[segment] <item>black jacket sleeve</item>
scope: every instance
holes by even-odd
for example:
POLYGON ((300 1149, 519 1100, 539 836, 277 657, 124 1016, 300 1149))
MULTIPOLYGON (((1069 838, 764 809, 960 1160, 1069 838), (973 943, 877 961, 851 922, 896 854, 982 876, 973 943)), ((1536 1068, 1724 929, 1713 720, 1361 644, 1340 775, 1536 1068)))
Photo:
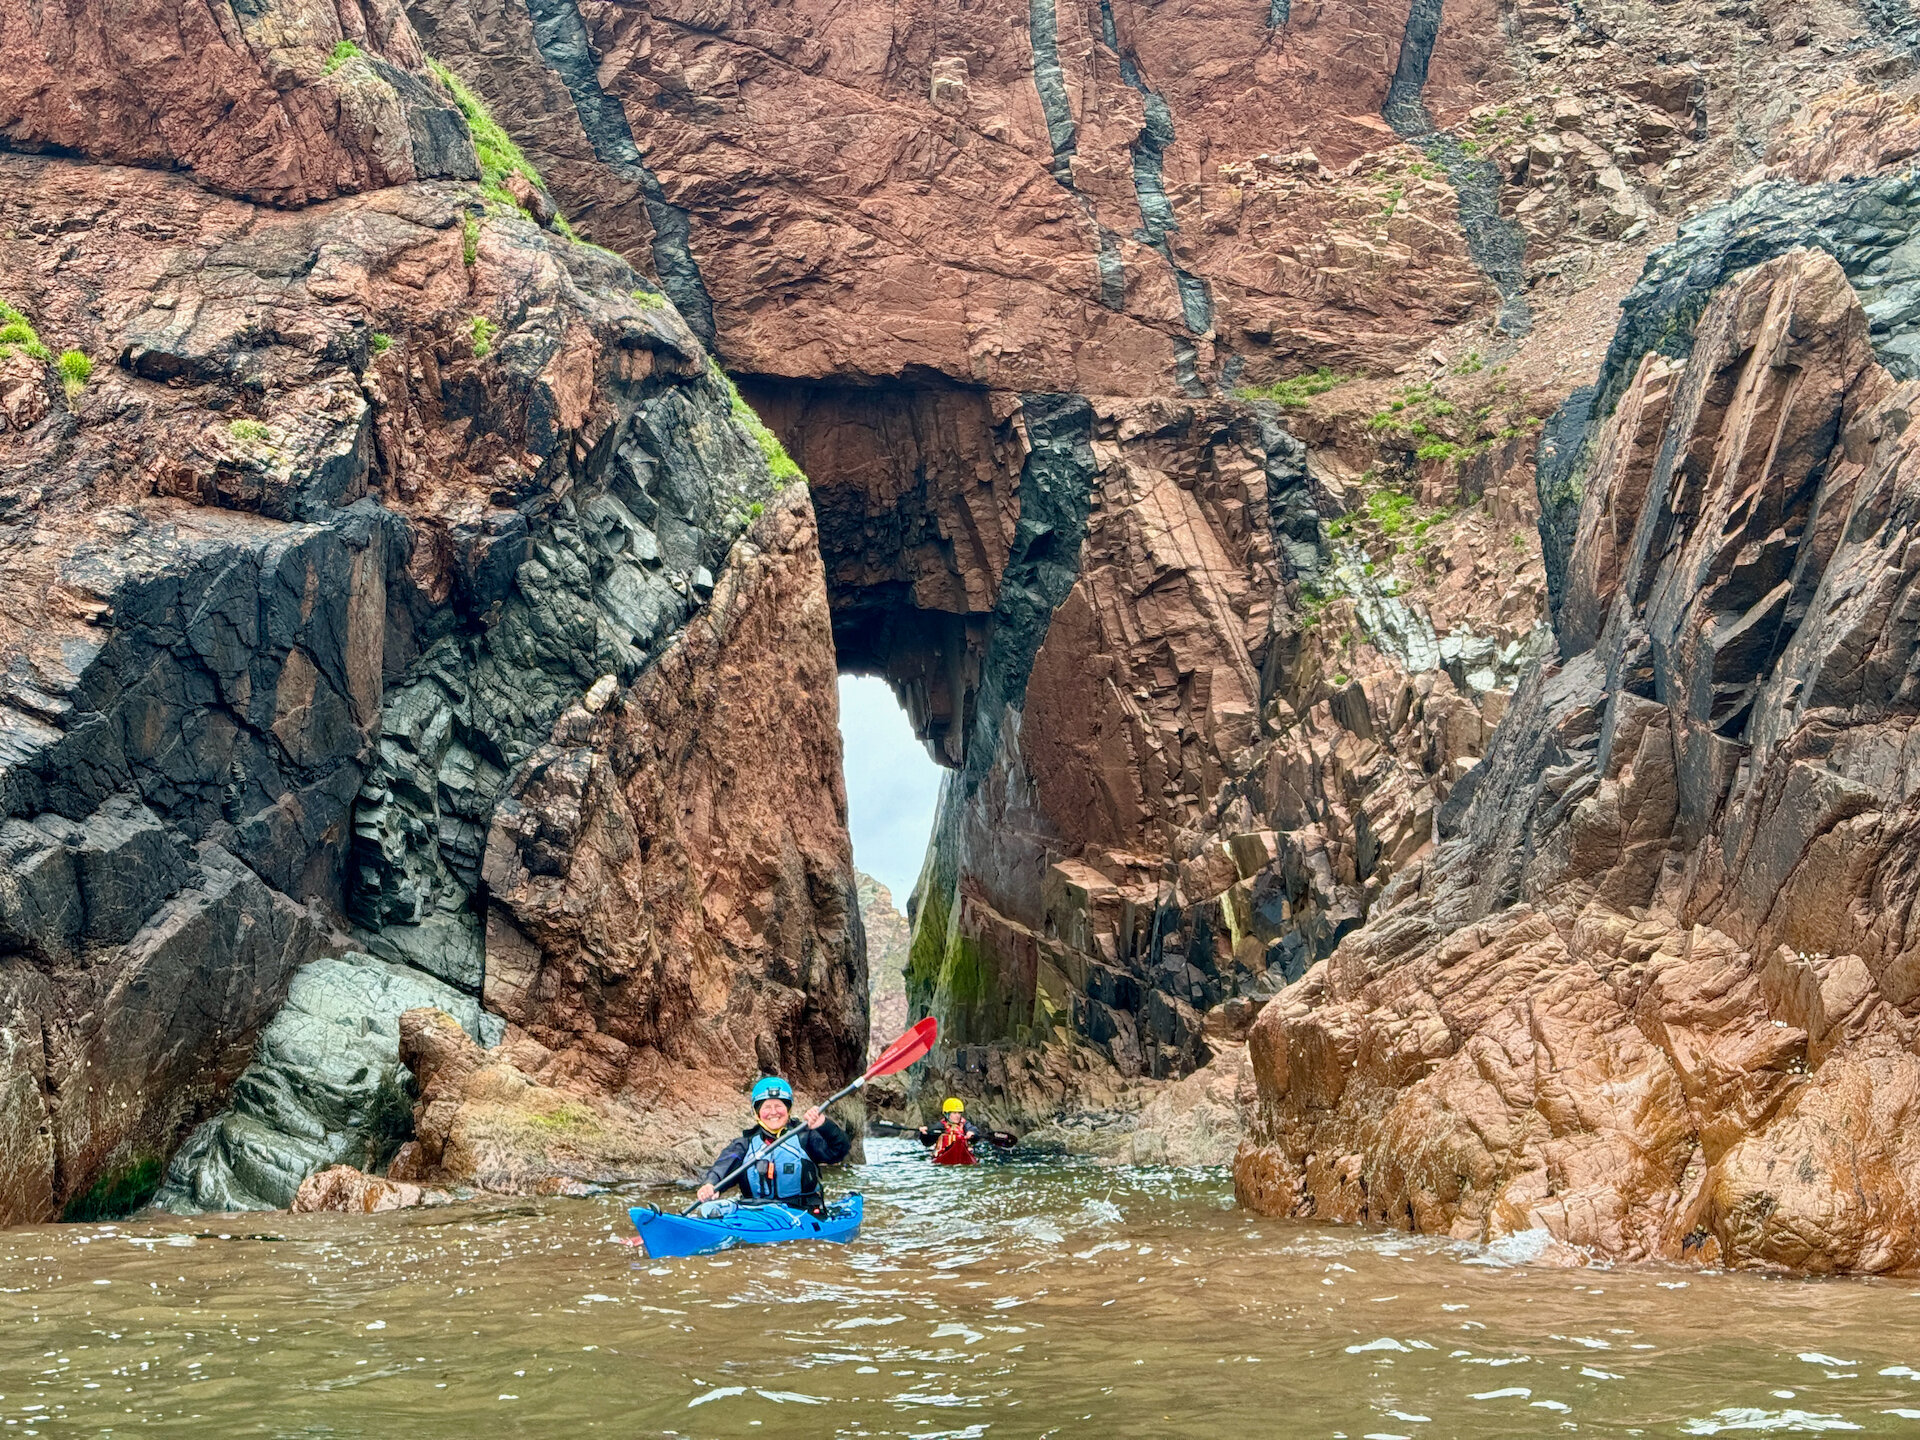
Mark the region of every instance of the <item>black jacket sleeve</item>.
POLYGON ((803 1143, 809 1156, 819 1165, 835 1164, 845 1159, 851 1149, 851 1139, 844 1130, 829 1118, 824 1120, 818 1129, 806 1131, 803 1143))
MULTIPOLYGON (((747 1140, 744 1136, 733 1140, 721 1153, 706 1173, 705 1184, 718 1185, 721 1180, 741 1165, 746 1156, 747 1140)), ((744 1191, 744 1176, 740 1176, 738 1182, 744 1191)))

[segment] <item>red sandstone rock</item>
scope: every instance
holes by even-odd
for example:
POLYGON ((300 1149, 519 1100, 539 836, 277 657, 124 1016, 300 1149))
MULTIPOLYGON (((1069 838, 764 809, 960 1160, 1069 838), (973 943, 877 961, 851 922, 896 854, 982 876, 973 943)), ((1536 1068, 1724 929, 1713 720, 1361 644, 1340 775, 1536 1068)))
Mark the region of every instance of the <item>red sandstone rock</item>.
POLYGON ((579 708, 559 718, 552 743, 532 756, 495 814, 482 869, 490 889, 486 1005, 556 1053, 546 1074, 581 1074, 646 1106, 669 1095, 734 1119, 742 1090, 761 1069, 782 1071, 800 1089, 825 1094, 859 1071, 867 1027, 839 752, 835 663, 813 518, 804 485, 778 496, 732 552, 706 609, 617 702, 596 717, 579 708))
MULTIPOLYGON (((763 462, 673 309, 634 297, 636 279, 621 262, 479 208, 470 186, 412 183, 289 213, 217 196, 178 173, 2 156, 6 295, 51 346, 93 356, 93 377, 69 395, 51 365, 5 361, 10 428, 0 460, 0 669, 4 669, 0 934, 11 1033, 30 1038, 0 1109, 13 1165, 4 1214, 36 1221, 135 1157, 168 1153, 240 1070, 296 965, 343 938, 354 808, 391 685, 416 660, 421 625, 488 583, 483 538, 580 489, 574 472, 647 395, 675 406, 688 386, 746 475, 763 462), (173 650, 169 636, 201 623, 168 590, 187 574, 195 601, 241 617, 173 650), (57 760, 106 733, 114 742, 86 763, 57 760)), ((715 791, 744 794, 793 825, 763 841, 714 832, 697 814, 640 880, 685 908, 677 987, 617 978, 546 1004, 562 1067, 614 1091, 634 1072, 711 1087, 709 1111, 732 1110, 740 1081, 764 1058, 824 1087, 855 1069, 866 1037, 834 730, 831 642, 805 489, 796 487, 763 523, 774 555, 740 562, 778 575, 756 589, 734 569, 720 579, 723 596, 748 595, 723 624, 736 642, 813 648, 797 672, 772 648, 744 658, 710 628, 691 644, 701 663, 772 667, 767 686, 732 689, 685 658, 655 673, 718 738, 713 702, 764 707, 741 720, 715 791), (761 991, 719 1036, 674 1031, 761 991), (764 767, 767 734, 785 735, 808 765, 764 767), (778 911, 790 929, 763 941, 760 916, 778 911), (732 956, 768 954, 754 979, 732 956)), ((654 771, 664 807, 680 794, 672 768, 654 771)))
POLYGON ((1900 714, 1865 702, 1877 666, 1907 645, 1884 628, 1912 577, 1881 530, 1920 476, 1911 447, 1888 420, 1908 402, 1867 350, 1860 304, 1826 255, 1797 253, 1760 267, 1715 299, 1682 366, 1645 361, 1597 445, 1562 617, 1565 643, 1594 647, 1530 682, 1485 764, 1498 767, 1418 884, 1263 1011, 1250 1036, 1261 1114, 1235 1165, 1242 1201, 1269 1212, 1365 1219, 1482 1240, 1533 1228, 1598 1254, 1817 1270, 1908 1271, 1920 1263, 1920 1206, 1909 1192, 1906 1140, 1917 1089, 1905 935, 1909 829, 1898 808, 1903 787, 1863 758, 1905 734, 1900 714), (1754 565, 1765 556, 1785 574, 1798 554, 1809 596, 1761 651, 1741 650, 1740 637, 1773 602, 1754 565), (1701 678, 1692 691, 1664 679, 1659 702, 1634 666, 1701 678), (1651 459, 1655 446, 1686 461, 1699 487, 1683 502, 1675 465, 1651 459), (1645 511, 1674 516, 1663 549, 1646 547, 1645 511), (1604 689, 1601 654, 1627 682, 1604 689), (1727 697, 1752 695, 1751 725, 1727 697), (1529 902, 1500 909, 1509 886, 1529 902))
POLYGON ((601 1078, 553 1064, 554 1054, 530 1039, 512 1037, 497 1051, 482 1051, 450 1017, 439 1011, 415 1010, 401 1017, 401 1058, 418 1080, 421 1095, 414 1109, 415 1138, 403 1146, 388 1169, 392 1180, 425 1185, 461 1185, 496 1193, 580 1194, 582 1185, 631 1182, 662 1183, 698 1171, 739 1127, 740 1099, 735 1091, 731 1113, 718 1116, 707 1102, 725 1088, 705 1086, 698 1071, 682 1071, 682 1087, 646 1098, 608 1094, 601 1078), (559 1084, 542 1083, 534 1074, 563 1072, 559 1084))
POLYGON ((409 1183, 366 1174, 349 1166, 339 1165, 317 1172, 302 1183, 290 1208, 295 1213, 327 1211, 354 1214, 371 1214, 418 1206, 448 1203, 450 1196, 409 1183))
POLYGON ((338 5, 292 0, 228 9, 145 0, 128 7, 95 0, 57 0, 0 10, 0 68, 9 78, 0 100, 0 134, 13 149, 67 151, 103 161, 185 169, 211 188, 274 204, 295 205, 428 177, 476 178, 478 171, 465 123, 431 75, 411 26, 397 0, 352 0, 338 5))

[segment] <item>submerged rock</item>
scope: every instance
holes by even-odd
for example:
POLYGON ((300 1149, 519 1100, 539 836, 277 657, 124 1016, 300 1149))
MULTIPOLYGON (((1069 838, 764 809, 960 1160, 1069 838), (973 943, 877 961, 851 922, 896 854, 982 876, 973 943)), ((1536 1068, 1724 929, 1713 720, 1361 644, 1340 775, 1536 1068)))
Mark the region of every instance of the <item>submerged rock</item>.
POLYGON ((367 1174, 348 1165, 335 1165, 309 1176, 301 1185, 287 1208, 297 1213, 330 1212, 353 1214, 372 1214, 419 1206, 449 1204, 453 1197, 446 1192, 367 1174))

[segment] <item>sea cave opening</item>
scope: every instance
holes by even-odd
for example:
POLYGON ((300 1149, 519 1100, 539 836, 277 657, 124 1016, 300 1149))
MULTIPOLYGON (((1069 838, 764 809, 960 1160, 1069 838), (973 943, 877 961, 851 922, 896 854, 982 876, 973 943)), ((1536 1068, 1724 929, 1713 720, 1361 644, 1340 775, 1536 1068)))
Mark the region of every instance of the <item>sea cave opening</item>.
POLYGON ((871 1045, 878 1048, 900 1032, 909 1020, 905 978, 914 890, 930 835, 944 771, 932 758, 891 686, 881 677, 843 673, 839 680, 839 709, 848 810, 862 917, 866 927, 871 1045))

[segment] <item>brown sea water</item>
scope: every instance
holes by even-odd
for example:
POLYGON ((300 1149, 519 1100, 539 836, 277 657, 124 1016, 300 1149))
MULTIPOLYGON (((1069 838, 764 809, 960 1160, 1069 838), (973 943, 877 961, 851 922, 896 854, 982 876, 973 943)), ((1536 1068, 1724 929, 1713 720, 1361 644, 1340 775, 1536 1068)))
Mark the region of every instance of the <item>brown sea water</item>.
POLYGON ((655 1262, 630 1245, 624 1200, 496 1202, 370 1217, 245 1215, 0 1231, 0 1429, 5 1435, 404 1436, 412 1440, 508 1435, 875 1437, 1375 1437, 1920 1433, 1920 1284, 1776 1279, 1649 1268, 1560 1269, 1528 1264, 1524 1245, 1497 1252, 1409 1236, 1262 1219, 1234 1209, 1224 1172, 1124 1169, 1053 1159, 938 1169, 911 1142, 879 1140, 836 1180, 868 1194, 867 1227, 856 1244, 800 1246, 655 1262))

